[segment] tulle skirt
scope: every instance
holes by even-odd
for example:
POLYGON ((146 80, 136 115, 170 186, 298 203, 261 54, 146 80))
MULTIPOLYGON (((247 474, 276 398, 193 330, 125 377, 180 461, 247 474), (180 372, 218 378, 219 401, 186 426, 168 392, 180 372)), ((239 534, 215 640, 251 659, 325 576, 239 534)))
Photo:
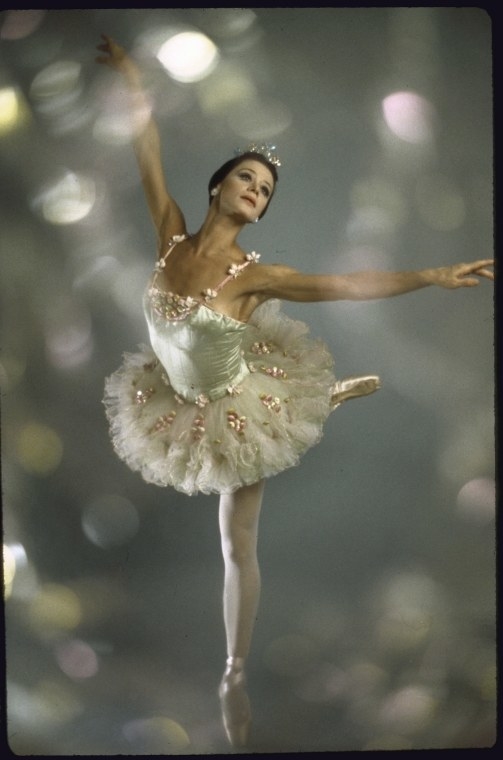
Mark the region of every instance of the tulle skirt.
POLYGON ((122 366, 106 379, 104 400, 112 443, 117 454, 131 469, 140 472, 145 481, 161 486, 170 486, 184 493, 230 493, 242 486, 274 475, 299 463, 301 456, 321 439, 325 422, 332 410, 331 393, 334 385, 333 360, 324 343, 311 337, 306 325, 283 314, 278 301, 269 301, 256 310, 244 334, 242 350, 250 372, 236 388, 230 387, 225 397, 209 402, 189 403, 170 386, 165 370, 150 347, 141 344, 137 352, 124 354, 122 366))

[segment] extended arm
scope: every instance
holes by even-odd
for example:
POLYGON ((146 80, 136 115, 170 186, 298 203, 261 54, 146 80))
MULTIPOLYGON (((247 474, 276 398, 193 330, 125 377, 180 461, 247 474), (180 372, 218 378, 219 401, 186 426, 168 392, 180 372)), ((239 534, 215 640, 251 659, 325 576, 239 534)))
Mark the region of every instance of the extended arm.
POLYGON ((157 126, 151 114, 151 104, 143 89, 139 68, 132 58, 108 36, 102 35, 103 43, 96 47, 105 54, 96 58, 96 61, 109 66, 123 75, 125 79, 132 96, 132 115, 134 127, 134 148, 148 205, 157 234, 159 242, 174 234, 181 234, 185 232, 185 224, 183 216, 178 206, 167 190, 162 165, 160 137, 157 126))
POLYGON ((278 298, 295 301, 375 300, 400 295, 433 285, 451 289, 476 286, 480 283, 478 277, 494 280, 494 274, 488 267, 493 266, 493 260, 486 259, 470 263, 414 271, 392 272, 370 270, 339 275, 308 275, 291 268, 282 266, 271 266, 257 267, 255 277, 255 287, 267 298, 278 298))

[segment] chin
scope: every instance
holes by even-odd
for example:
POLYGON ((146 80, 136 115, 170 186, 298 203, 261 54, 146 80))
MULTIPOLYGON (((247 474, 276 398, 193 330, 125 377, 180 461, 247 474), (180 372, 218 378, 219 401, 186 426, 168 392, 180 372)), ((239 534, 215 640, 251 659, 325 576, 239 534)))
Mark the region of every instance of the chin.
POLYGON ((236 209, 233 215, 240 223, 245 224, 251 223, 257 218, 257 214, 256 210, 247 205, 245 209, 241 206, 236 209))

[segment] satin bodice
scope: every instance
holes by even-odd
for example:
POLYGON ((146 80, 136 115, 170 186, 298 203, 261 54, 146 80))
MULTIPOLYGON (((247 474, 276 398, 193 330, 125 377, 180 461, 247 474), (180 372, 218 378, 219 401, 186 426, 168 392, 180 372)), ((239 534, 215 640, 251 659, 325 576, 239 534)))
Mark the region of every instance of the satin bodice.
POLYGON ((153 349, 164 368, 168 379, 175 391, 187 401, 212 400, 222 397, 227 394, 229 387, 239 384, 250 371, 241 355, 241 343, 246 324, 215 311, 203 303, 198 304, 183 319, 171 320, 154 309, 151 288, 147 288, 144 297, 144 310, 149 332, 150 340, 153 349))
POLYGON ((258 261, 259 255, 255 252, 245 255, 244 263, 229 266, 226 275, 215 289, 205 289, 199 298, 184 296, 165 291, 157 286, 157 275, 163 270, 167 258, 175 246, 188 236, 181 235, 171 238, 166 252, 157 263, 152 281, 145 290, 143 301, 144 312, 148 327, 150 340, 153 350, 164 368, 168 380, 176 392, 185 400, 203 404, 222 397, 228 393, 249 374, 248 366, 242 357, 241 344, 246 324, 212 309, 208 304, 229 281, 237 277, 250 264, 258 261))

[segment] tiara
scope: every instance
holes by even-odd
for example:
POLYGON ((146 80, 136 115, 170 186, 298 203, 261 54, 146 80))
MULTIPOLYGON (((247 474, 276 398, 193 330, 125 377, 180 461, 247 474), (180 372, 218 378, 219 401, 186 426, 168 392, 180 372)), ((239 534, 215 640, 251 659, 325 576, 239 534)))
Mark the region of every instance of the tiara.
POLYGON ((277 167, 281 167, 281 162, 277 155, 272 152, 276 150, 276 146, 269 144, 260 144, 252 143, 244 149, 235 149, 235 155, 238 156, 247 153, 256 153, 262 155, 268 162, 277 167))

